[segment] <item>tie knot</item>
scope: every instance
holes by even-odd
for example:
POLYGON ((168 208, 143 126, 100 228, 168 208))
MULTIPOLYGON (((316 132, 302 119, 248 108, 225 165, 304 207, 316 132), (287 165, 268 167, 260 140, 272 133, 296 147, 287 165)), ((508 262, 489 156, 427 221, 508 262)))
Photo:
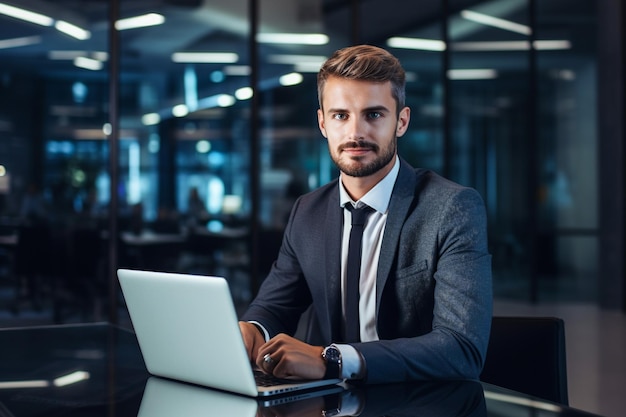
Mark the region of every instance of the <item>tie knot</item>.
POLYGON ((351 223, 354 227, 354 225, 364 225, 367 218, 374 210, 373 208, 363 203, 359 208, 354 208, 352 204, 349 203, 345 205, 345 208, 351 212, 351 223))

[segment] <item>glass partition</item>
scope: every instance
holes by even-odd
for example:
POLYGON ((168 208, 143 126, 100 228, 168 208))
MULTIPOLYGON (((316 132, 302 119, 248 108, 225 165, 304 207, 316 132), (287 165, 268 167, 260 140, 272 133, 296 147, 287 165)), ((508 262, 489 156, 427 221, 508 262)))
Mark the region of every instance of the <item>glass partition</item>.
POLYGON ((479 191, 487 204, 496 296, 524 300, 596 301, 598 264, 598 186, 597 172, 596 5, 593 0, 570 2, 561 0, 421 1, 418 7, 404 0, 391 0, 385 3, 318 0, 174 0, 120 1, 119 55, 111 55, 108 29, 111 0, 0 0, 0 280, 9 295, 5 305, 17 312, 35 307, 54 312, 56 321, 101 318, 107 299, 110 238, 119 243, 119 266, 136 267, 229 276, 242 303, 252 297, 251 277, 263 278, 273 262, 292 203, 297 196, 332 180, 338 174, 317 125, 316 73, 321 63, 336 49, 360 42, 386 47, 401 60, 407 71, 407 104, 413 109, 409 131, 399 142, 400 155, 416 167, 428 168, 479 191), (109 133, 110 86, 119 81, 119 183, 111 186, 109 133), (119 58, 119 78, 113 81, 107 71, 112 58, 119 58), (109 236, 110 215, 118 216, 119 236, 109 236), (120 201, 118 213, 110 213, 111 188, 120 201))

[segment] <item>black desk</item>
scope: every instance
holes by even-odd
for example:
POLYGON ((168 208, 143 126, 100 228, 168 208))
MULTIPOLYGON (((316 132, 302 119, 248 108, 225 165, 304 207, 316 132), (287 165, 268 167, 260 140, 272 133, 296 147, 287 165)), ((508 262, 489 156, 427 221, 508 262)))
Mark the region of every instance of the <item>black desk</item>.
POLYGON ((582 417, 590 414, 547 402, 478 382, 462 382, 393 384, 349 389, 338 392, 317 393, 293 402, 275 401, 270 404, 244 397, 152 377, 147 374, 133 332, 106 324, 51 326, 0 330, 0 417, 58 416, 157 417, 228 416, 321 416, 321 409, 333 410, 341 399, 344 407, 361 405, 361 416, 398 415, 428 417, 454 417, 561 416, 582 417))

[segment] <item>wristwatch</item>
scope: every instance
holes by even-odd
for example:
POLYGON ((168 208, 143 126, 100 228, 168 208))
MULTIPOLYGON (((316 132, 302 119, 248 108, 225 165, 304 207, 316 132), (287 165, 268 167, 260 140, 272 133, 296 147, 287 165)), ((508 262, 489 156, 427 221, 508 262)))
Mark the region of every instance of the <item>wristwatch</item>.
POLYGON ((325 347, 322 353, 322 356, 326 363, 326 371, 324 377, 326 379, 330 379, 339 378, 341 374, 342 362, 341 353, 337 347, 333 345, 325 347))

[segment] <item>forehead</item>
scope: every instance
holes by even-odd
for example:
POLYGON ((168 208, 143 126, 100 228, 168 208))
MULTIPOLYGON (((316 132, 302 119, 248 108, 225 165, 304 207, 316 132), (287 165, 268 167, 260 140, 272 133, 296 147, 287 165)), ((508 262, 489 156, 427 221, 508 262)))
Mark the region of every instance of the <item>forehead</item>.
POLYGON ((328 78, 323 88, 322 95, 322 105, 326 108, 346 107, 358 105, 367 107, 378 106, 385 106, 391 109, 395 107, 395 99, 393 98, 391 84, 389 81, 383 82, 374 82, 370 81, 349 79, 333 76, 328 78))

